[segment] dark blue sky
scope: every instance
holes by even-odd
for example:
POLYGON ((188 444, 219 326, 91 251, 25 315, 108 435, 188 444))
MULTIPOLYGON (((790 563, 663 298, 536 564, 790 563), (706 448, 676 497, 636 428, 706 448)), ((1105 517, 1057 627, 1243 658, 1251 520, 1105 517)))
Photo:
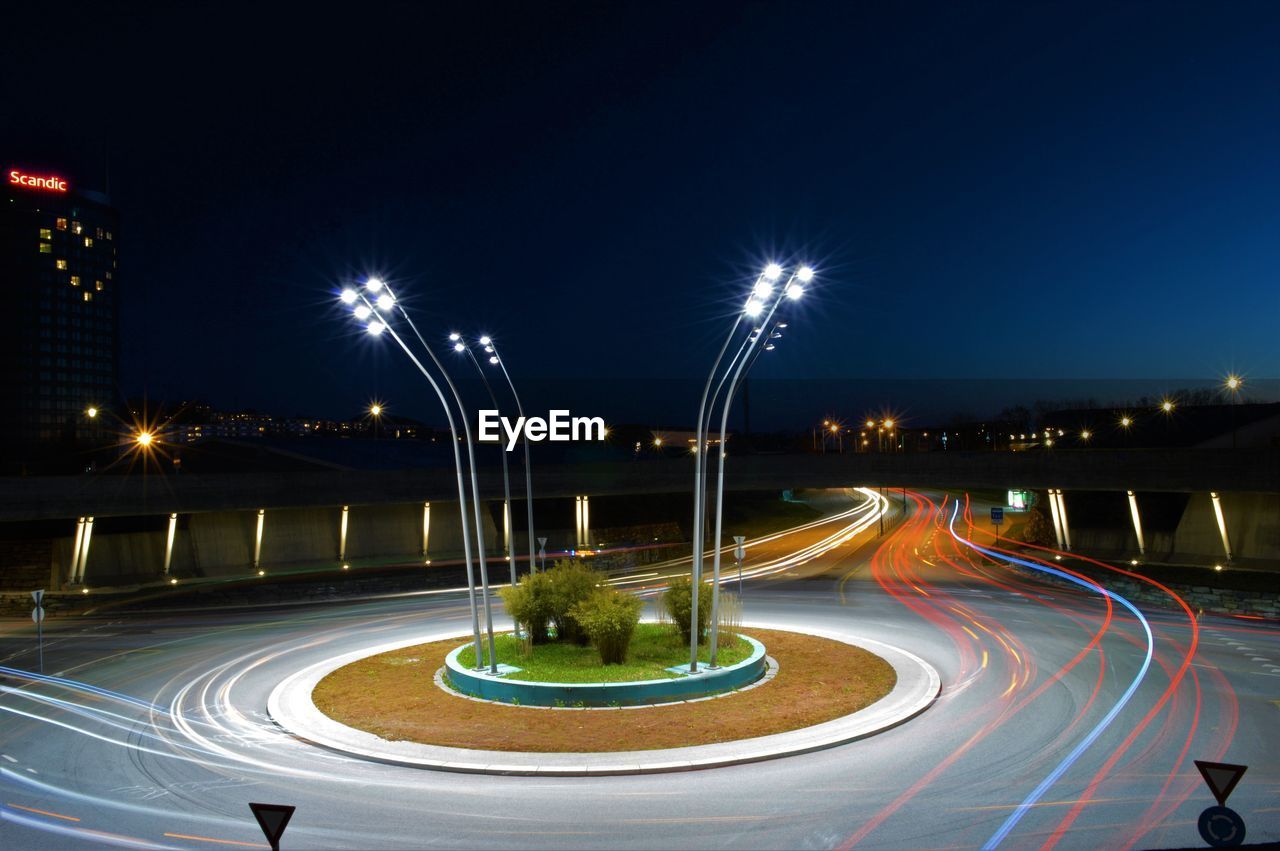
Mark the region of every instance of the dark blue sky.
MULTIPOLYGON (((44 4, 7 18, 0 60, 0 124, 6 163, 62 170, 83 186, 101 185, 108 155, 112 196, 125 215, 121 244, 125 391, 290 412, 347 415, 376 393, 405 413, 437 419, 405 365, 353 331, 328 296, 343 279, 376 270, 413 296, 424 330, 481 329, 499 336, 514 374, 600 381, 616 376, 674 378, 703 374, 754 267, 771 257, 812 261, 821 274, 778 352, 760 365, 761 377, 1208 378, 1232 369, 1260 378, 1280 375, 1275 327, 1280 307, 1280 4, 1058 4, 365 4, 280 10, 272 4, 44 4)), ((654 409, 691 409, 697 399, 668 399, 655 382, 654 409)))

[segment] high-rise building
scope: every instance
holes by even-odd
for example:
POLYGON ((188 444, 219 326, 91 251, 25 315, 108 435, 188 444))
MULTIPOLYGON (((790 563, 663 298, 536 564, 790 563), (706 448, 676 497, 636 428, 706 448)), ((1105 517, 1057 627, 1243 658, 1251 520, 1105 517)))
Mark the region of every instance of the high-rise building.
POLYGON ((120 216, 104 194, 75 187, 66 178, 11 166, 6 169, 0 194, 0 291, 5 299, 0 315, 0 450, 6 473, 42 464, 48 459, 75 452, 101 438, 107 417, 117 416, 119 345, 118 237, 120 216))

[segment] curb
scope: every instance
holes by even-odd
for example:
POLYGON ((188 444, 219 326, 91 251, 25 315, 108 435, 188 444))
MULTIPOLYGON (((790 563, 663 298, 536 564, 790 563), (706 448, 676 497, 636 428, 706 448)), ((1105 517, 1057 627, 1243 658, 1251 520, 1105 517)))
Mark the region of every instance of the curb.
MULTIPOLYGON (((539 753, 473 750, 386 740, 336 722, 317 710, 310 695, 321 679, 338 668, 367 657, 425 643, 470 635, 456 630, 375 646, 333 657, 296 672, 277 685, 268 699, 267 714, 276 725, 300 741, 356 758, 398 766, 465 773, 516 776, 588 776, 649 774, 740 765, 827 749, 880 733, 906 722, 931 707, 941 690, 941 679, 936 669, 915 655, 879 641, 847 633, 813 630, 803 633, 854 645, 880 656, 893 667, 898 679, 891 693, 858 712, 803 729, 737 741, 670 749, 605 753, 539 753)), ((796 632, 778 624, 753 621, 742 626, 796 632)))

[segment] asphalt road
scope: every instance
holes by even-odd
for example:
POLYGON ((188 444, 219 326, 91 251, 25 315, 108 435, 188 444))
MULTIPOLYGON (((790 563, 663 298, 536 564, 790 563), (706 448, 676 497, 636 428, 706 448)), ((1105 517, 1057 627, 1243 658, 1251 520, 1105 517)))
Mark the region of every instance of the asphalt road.
MULTIPOLYGON (((747 766, 678 774, 598 778, 506 778, 430 772, 355 761, 296 742, 265 718, 266 697, 285 674, 330 655, 445 628, 468 628, 465 594, 423 593, 352 602, 231 612, 68 619, 49 625, 45 669, 62 679, 36 683, 15 671, 33 666, 31 623, 0 622, 0 847, 18 849, 99 847, 196 848, 267 847, 246 806, 250 800, 297 805, 282 848, 954 848, 969 847, 1155 848, 1200 846, 1195 819, 1213 801, 1191 760, 1206 759, 1250 765, 1228 804, 1246 820, 1249 843, 1280 838, 1280 624, 1188 615, 1171 599, 1171 608, 1137 607, 1147 625, 1117 597, 993 560, 964 541, 990 548, 990 536, 968 523, 964 497, 912 494, 904 518, 895 496, 893 526, 882 539, 867 495, 829 497, 830 520, 759 543, 748 551, 745 619, 803 627, 841 626, 913 651, 941 671, 945 690, 936 705, 918 718, 876 737, 827 751, 747 766)), ((672 563, 619 578, 629 588, 650 589, 682 565, 672 563)), ((1071 568, 1048 552, 1041 567, 1071 568)))

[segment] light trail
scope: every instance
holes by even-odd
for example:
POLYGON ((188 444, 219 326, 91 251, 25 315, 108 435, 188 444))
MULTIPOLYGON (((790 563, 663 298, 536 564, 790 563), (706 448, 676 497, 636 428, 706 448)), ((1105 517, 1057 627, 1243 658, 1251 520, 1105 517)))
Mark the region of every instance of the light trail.
POLYGON ((996 848, 1016 826, 1030 808, 1034 806, 1057 780, 1066 772, 1106 729, 1129 701, 1144 679, 1151 664, 1154 653, 1154 639, 1148 622, 1139 609, 1125 598, 1105 588, 1088 583, 1067 572, 1012 556, 1006 553, 997 553, 960 536, 953 527, 960 508, 957 500, 948 529, 955 540, 995 560, 1003 559, 1017 563, 1030 569, 1054 575, 1078 585, 1097 591, 1113 599, 1133 613, 1143 627, 1147 641, 1146 654, 1140 669, 1120 698, 1097 725, 1092 728, 1089 732, 1027 796, 983 845, 984 851, 996 848))

